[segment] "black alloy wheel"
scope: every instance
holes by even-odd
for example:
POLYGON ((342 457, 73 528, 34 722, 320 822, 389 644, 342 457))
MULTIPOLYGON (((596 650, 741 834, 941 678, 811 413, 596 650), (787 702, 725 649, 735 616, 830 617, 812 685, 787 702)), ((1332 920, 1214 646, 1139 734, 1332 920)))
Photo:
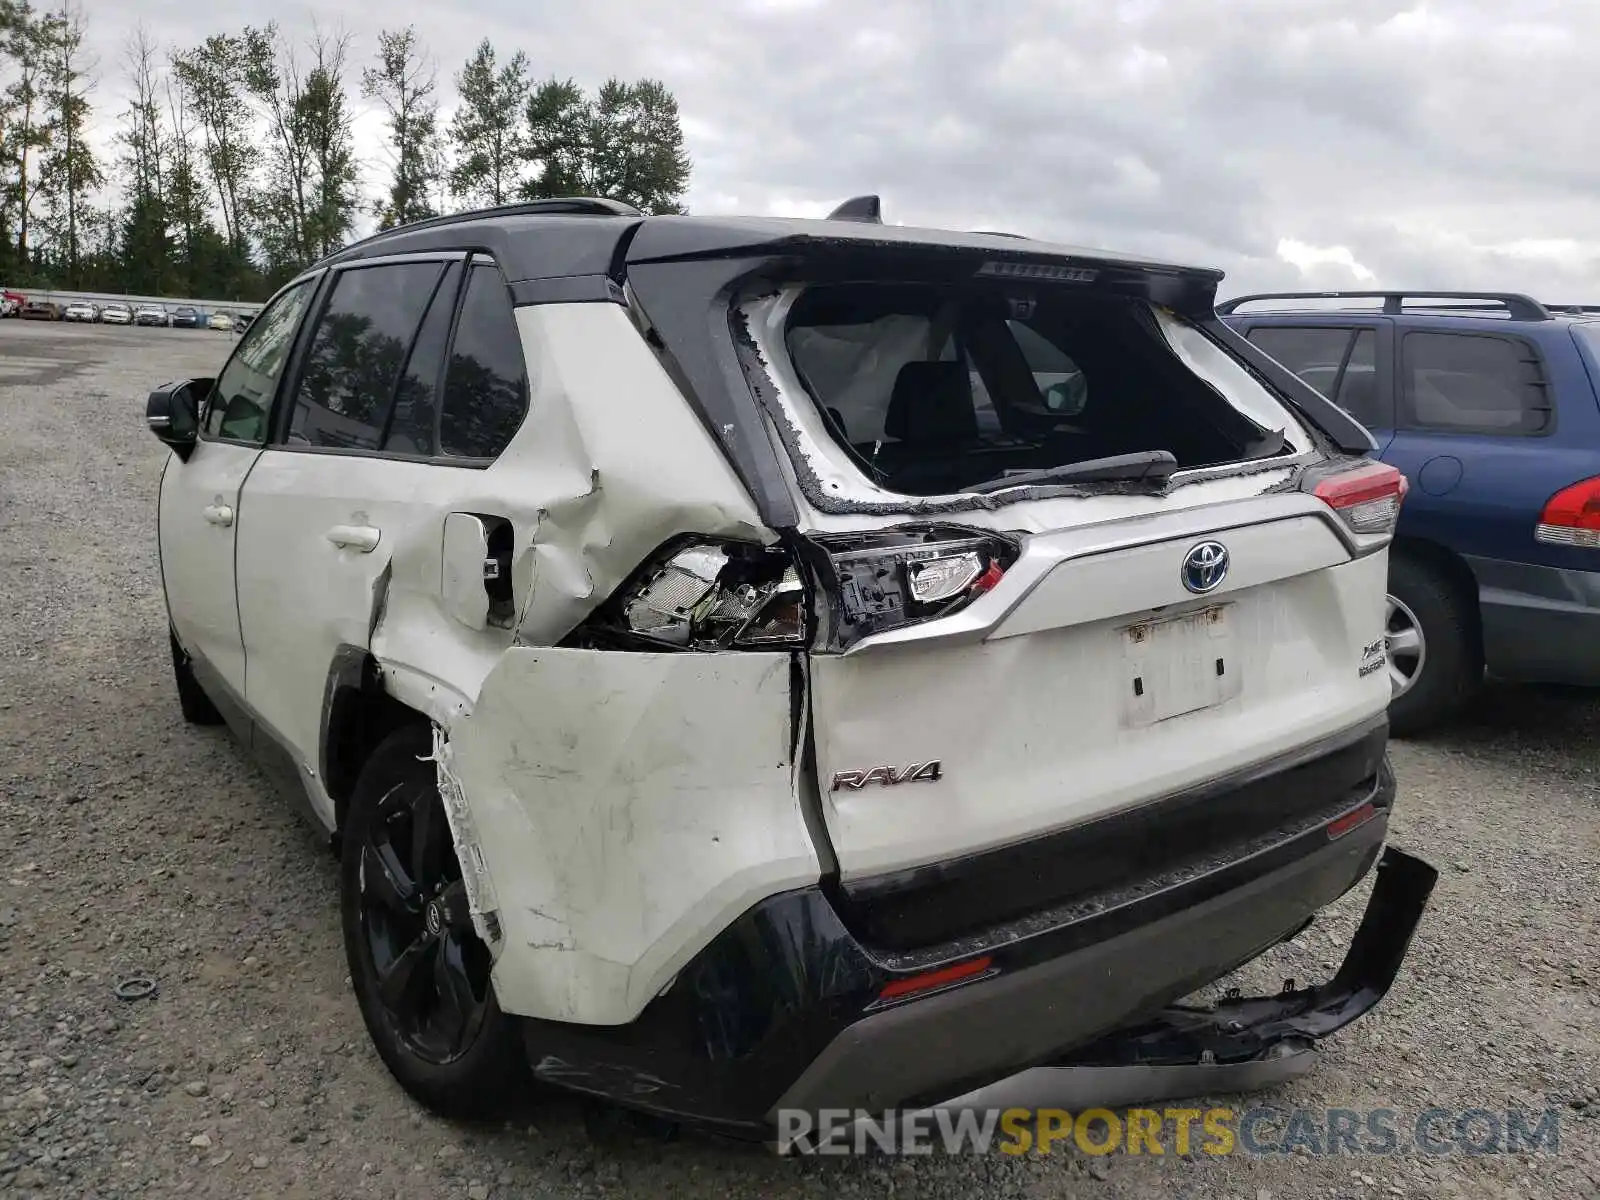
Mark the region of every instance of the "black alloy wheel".
POLYGON ((431 731, 427 726, 397 731, 374 751, 363 770, 343 826, 341 874, 345 941, 352 981, 372 1042, 392 1074, 414 1097, 443 1116, 478 1117, 499 1114, 508 1092, 525 1082, 528 1074, 517 1023, 499 1010, 491 982, 493 955, 476 930, 431 756, 431 731))
POLYGON ((401 1040, 421 1059, 441 1066, 457 1059, 479 1031, 488 1007, 491 955, 473 928, 460 868, 453 851, 442 801, 435 786, 400 783, 383 796, 365 830, 360 863, 361 920, 384 1008, 401 1040))

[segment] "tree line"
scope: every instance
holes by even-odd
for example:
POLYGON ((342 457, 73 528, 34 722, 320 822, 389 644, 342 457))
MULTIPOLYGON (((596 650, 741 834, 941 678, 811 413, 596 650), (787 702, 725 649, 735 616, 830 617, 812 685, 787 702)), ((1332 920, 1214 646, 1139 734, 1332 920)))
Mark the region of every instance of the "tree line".
POLYGON ((0 285, 260 300, 306 265, 349 242, 365 209, 382 229, 446 212, 559 195, 606 196, 652 212, 680 212, 690 173, 676 99, 660 81, 611 79, 592 92, 554 75, 540 82, 526 53, 503 56, 485 39, 452 77, 457 103, 445 112, 436 64, 411 27, 380 32, 371 57, 357 63, 351 35, 317 28, 297 42, 272 23, 211 35, 194 45, 159 47, 141 27, 124 46, 119 64, 131 99, 117 114, 112 152, 97 154, 89 137, 100 64, 87 52, 87 20, 77 0, 43 11, 30 0, 0 0, 0 285), (385 143, 378 161, 360 161, 352 125, 358 102, 373 103, 384 116, 385 143), (367 199, 366 177, 379 184, 377 201, 367 199))

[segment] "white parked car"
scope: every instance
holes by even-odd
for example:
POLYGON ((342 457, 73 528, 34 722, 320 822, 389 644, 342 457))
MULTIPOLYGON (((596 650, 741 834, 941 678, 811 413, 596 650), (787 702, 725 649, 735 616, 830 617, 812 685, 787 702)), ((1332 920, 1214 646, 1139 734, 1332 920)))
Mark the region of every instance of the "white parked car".
POLYGON ((129 325, 133 322, 134 316, 132 309, 124 303, 114 301, 106 303, 101 313, 101 322, 107 324, 129 325))
POLYGON ((1386 553, 1406 486, 1357 423, 1218 323, 1213 308, 1219 273, 993 235, 883 227, 858 203, 832 221, 647 216, 612 202, 559 199, 419 223, 355 244, 301 274, 265 306, 215 380, 180 381, 150 394, 150 428, 173 448, 159 491, 159 542, 178 698, 190 722, 230 721, 341 848, 345 943, 356 996, 379 1054, 410 1093, 443 1113, 490 1112, 530 1076, 663 1115, 762 1137, 795 1112, 920 1105, 1039 1064, 1113 1060, 1167 1019, 1173 1045, 1254 1071, 1368 1010, 1388 988, 1433 882, 1432 868, 1383 845, 1396 786, 1386 760, 1386 553), (1161 1009, 1295 933, 1383 856, 1364 929, 1335 982, 1196 1016, 1161 1009))
POLYGON ((171 319, 166 309, 158 305, 144 304, 137 307, 134 311, 134 324, 141 326, 167 326, 171 325, 171 319))
POLYGON ((72 321, 94 323, 99 317, 99 313, 95 305, 86 301, 74 301, 65 306, 62 319, 66 321, 72 321))

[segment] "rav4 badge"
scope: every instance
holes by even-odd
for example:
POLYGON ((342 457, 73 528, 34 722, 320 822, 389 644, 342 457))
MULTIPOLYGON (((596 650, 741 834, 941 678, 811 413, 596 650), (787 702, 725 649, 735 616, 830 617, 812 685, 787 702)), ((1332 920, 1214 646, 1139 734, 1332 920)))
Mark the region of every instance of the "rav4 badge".
POLYGON ((942 764, 940 760, 931 760, 926 762, 911 764, 899 770, 889 766, 879 766, 863 771, 841 771, 833 776, 832 791, 838 791, 842 789, 861 790, 870 783, 892 786, 910 782, 938 782, 942 776, 942 764))

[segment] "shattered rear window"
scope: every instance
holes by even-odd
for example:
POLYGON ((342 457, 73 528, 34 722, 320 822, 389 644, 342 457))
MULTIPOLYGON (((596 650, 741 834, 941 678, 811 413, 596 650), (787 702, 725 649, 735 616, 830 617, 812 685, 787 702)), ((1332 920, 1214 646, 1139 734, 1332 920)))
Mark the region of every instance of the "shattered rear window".
POLYGON ((906 494, 927 496, 1006 486, 1005 479, 1127 456, 1170 456, 1166 470, 1202 467, 1277 454, 1299 439, 1285 436, 1292 422, 1282 404, 1201 330, 1144 302, 1100 293, 1021 295, 978 284, 866 283, 810 286, 797 296, 788 315, 784 339, 791 364, 816 405, 833 440, 880 486, 906 494))

